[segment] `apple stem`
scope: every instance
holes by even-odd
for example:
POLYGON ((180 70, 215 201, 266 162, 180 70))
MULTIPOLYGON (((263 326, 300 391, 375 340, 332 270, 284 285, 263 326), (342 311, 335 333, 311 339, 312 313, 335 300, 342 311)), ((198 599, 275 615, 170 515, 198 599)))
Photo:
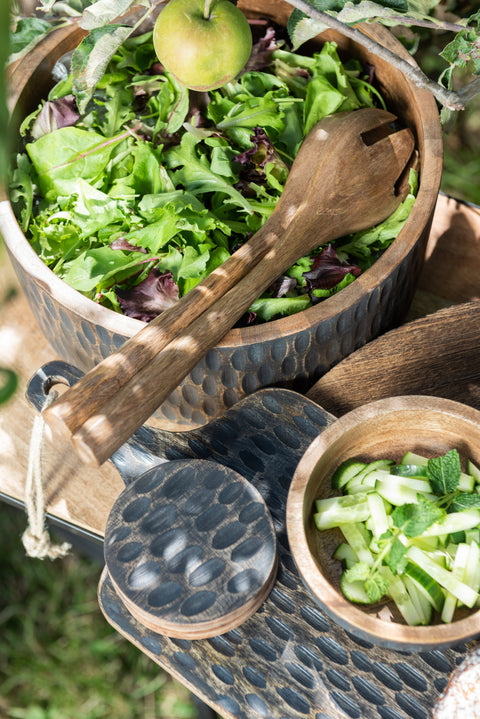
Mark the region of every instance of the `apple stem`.
POLYGON ((210 17, 210 8, 212 0, 205 0, 204 5, 204 11, 203 16, 205 20, 208 20, 210 17))

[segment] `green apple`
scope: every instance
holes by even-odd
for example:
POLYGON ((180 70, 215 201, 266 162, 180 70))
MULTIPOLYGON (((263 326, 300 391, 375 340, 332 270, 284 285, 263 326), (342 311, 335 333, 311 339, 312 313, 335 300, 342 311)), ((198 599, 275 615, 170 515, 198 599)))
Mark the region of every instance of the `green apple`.
POLYGON ((252 37, 248 21, 242 12, 229 0, 170 0, 156 20, 153 37, 156 54, 163 65, 179 82, 189 88, 197 90, 211 90, 222 86, 237 76, 245 65, 250 55, 252 47, 252 37))

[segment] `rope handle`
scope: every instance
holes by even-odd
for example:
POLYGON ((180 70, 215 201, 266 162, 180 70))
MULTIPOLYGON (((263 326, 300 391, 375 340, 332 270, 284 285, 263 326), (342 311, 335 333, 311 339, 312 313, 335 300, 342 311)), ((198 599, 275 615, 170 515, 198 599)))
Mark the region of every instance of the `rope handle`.
MULTIPOLYGON (((34 419, 30 441, 27 472, 25 488, 25 505, 28 521, 28 525, 22 536, 22 540, 27 556, 40 559, 48 558, 52 560, 66 556, 71 548, 70 544, 66 542, 59 545, 52 542, 46 526, 45 500, 42 476, 42 454, 45 432, 45 422, 40 412, 34 419)), ((47 407, 56 399, 57 393, 51 392, 47 397, 43 410, 47 407)))

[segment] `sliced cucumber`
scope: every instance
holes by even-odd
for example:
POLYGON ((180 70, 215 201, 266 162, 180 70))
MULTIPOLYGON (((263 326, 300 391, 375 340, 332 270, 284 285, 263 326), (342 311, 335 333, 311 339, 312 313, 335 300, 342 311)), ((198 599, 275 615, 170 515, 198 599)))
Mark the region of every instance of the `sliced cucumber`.
POLYGON ((359 492, 364 492, 370 489, 374 488, 376 480, 376 472, 373 472, 366 474, 362 472, 360 474, 354 477, 348 481, 344 488, 345 493, 350 494, 355 494, 359 492))
POLYGON ((401 464, 397 465, 390 470, 391 474, 397 475, 397 476, 422 478, 427 476, 427 465, 407 464, 401 464))
POLYGON ((476 508, 472 508, 458 512, 453 512, 447 515, 440 521, 433 524, 422 533, 424 537, 447 535, 455 534, 457 532, 465 531, 473 528, 479 525, 480 521, 480 509, 476 508))
MULTIPOLYGON (((461 582, 464 580, 464 576, 469 554, 469 546, 465 543, 461 543, 457 545, 457 549, 451 572, 452 576, 461 582)), ((444 604, 441 615, 442 622, 449 623, 453 620, 453 616, 458 602, 457 596, 452 591, 447 591, 444 604)))
MULTIPOLYGON (((431 485, 429 481, 425 479, 414 477, 407 477, 397 476, 399 477, 394 477, 394 481, 400 486, 425 494, 431 494, 432 490, 431 485)), ((393 475, 389 475, 392 477, 393 475)))
POLYGON ((477 484, 480 484, 480 470, 470 459, 468 460, 467 461, 467 471, 474 479, 477 484))
POLYGON ((342 542, 337 548, 333 554, 333 558, 344 563, 345 568, 348 569, 349 568, 359 561, 358 557, 350 545, 346 542, 342 542))
POLYGON ((388 516, 386 512, 384 502, 380 494, 373 492, 367 493, 367 502, 370 514, 371 528, 372 534, 376 540, 390 528, 390 524, 388 516))
POLYGON ((450 539, 453 543, 457 545, 466 541, 466 532, 464 531, 455 531, 457 532, 452 532, 450 535, 450 539))
MULTIPOLYGON (((480 507, 474 507, 446 514, 443 520, 433 523, 417 537, 407 537, 393 522, 391 514, 395 508, 407 504, 413 504, 412 508, 405 508, 405 517, 411 517, 423 524, 424 508, 419 502, 422 497, 441 504, 455 496, 434 495, 429 478, 427 457, 408 451, 397 466, 389 460, 378 460, 368 464, 353 460, 342 463, 334 475, 333 485, 343 490, 342 496, 315 501, 314 520, 319 529, 338 527, 345 537, 334 554, 334 558, 342 562, 344 570, 340 581, 343 594, 351 601, 358 604, 371 604, 365 586, 380 589, 378 573, 386 582, 387 594, 395 603, 407 623, 411 625, 423 625, 431 622, 435 610, 444 622, 453 621, 457 607, 480 606, 480 507), (369 568, 361 567, 356 575, 361 577, 362 581, 347 581, 345 572, 359 562, 365 563, 369 568), (399 540, 404 546, 404 554, 397 552, 399 540), (395 574, 390 570, 395 566, 395 574)), ((461 473, 456 492, 480 492, 480 470, 469 461, 466 472, 461 473)))
POLYGON ((419 547, 425 551, 432 552, 438 549, 439 543, 439 536, 425 537, 422 535, 410 539, 409 543, 419 547))
MULTIPOLYGON (((418 491, 398 481, 399 477, 392 477, 392 479, 382 480, 377 480, 375 487, 376 491, 388 502, 393 505, 398 506, 405 504, 417 503, 417 499, 418 491)), ((429 493, 421 492, 422 495, 430 499, 435 499, 435 496, 429 493)))
POLYGON ((479 529, 475 528, 471 528, 473 529, 467 530, 465 532, 465 539, 464 541, 469 544, 475 542, 480 545, 480 533, 479 529))
POLYGON ((450 592, 460 601, 468 607, 472 607, 478 599, 478 593, 470 587, 452 575, 452 573, 432 561, 428 555, 417 547, 412 546, 407 549, 406 555, 418 566, 422 568, 445 589, 450 592))
POLYGON ((371 603, 364 587, 364 583, 360 581, 349 582, 345 577, 345 573, 343 573, 340 579, 340 587, 345 597, 350 601, 354 603, 369 604, 371 603))
POLYGON ((382 566, 379 570, 380 574, 388 583, 388 594, 399 610, 408 625, 414 626, 418 625, 422 622, 422 618, 419 614, 400 576, 394 575, 388 567, 382 566))
POLYGON ((475 491, 475 479, 471 475, 461 472, 458 485, 458 490, 462 492, 467 492, 469 493, 475 491))
POLYGON ((363 524, 359 523, 342 524, 340 528, 347 543, 350 545, 360 561, 363 561, 372 566, 374 562, 374 558, 370 549, 369 546, 371 539, 371 535, 365 528, 363 524))
POLYGON ((422 592, 418 585, 408 576, 402 576, 402 580, 416 610, 419 617, 419 623, 422 625, 426 625, 431 622, 433 614, 433 607, 426 596, 422 592))
POLYGON ((426 466, 428 463, 428 458, 418 454, 411 452, 406 452, 402 458, 400 464, 403 465, 409 465, 426 466))
POLYGON ((468 544, 469 548, 469 553, 464 574, 464 582, 477 592, 480 592, 480 545, 475 541, 468 544))
POLYGON ((379 468, 381 469, 374 469, 368 472, 362 472, 347 483, 344 489, 345 492, 350 493, 354 493, 358 487, 362 488, 367 491, 375 487, 376 481, 379 479, 385 479, 389 477, 389 472, 385 469, 379 468))
POLYGON ((347 482, 367 467, 367 464, 354 459, 350 459, 343 462, 335 471, 332 477, 332 489, 340 489, 345 486, 347 482))
POLYGON ((420 567, 415 564, 408 562, 405 569, 405 575, 409 577, 411 581, 417 585, 418 589, 426 598, 435 610, 439 612, 441 611, 444 601, 445 596, 443 591, 437 581, 436 581, 420 567))
POLYGON ((382 469, 389 470, 394 464, 393 460, 385 459, 378 459, 380 460, 375 460, 369 463, 365 469, 365 474, 373 471, 382 469))
POLYGON ((328 529, 340 526, 341 524, 361 522, 366 521, 369 515, 369 511, 366 493, 354 495, 347 495, 316 500, 314 518, 315 526, 320 530, 328 529))

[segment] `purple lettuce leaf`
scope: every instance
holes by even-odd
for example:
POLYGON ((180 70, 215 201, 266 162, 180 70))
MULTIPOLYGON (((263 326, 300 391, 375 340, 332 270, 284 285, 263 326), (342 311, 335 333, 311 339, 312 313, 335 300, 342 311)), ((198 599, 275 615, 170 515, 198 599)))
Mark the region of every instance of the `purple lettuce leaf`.
POLYGON ((120 307, 125 315, 129 316, 142 321, 148 322, 177 302, 179 297, 179 291, 171 272, 162 273, 157 269, 153 269, 145 279, 137 285, 125 291, 116 286, 115 291, 120 307))
POLYGON ((234 161, 240 164, 240 169, 239 178, 235 186, 236 189, 247 195, 252 192, 249 187, 249 183, 253 182, 259 185, 265 184, 266 179, 265 166, 269 163, 273 163, 278 168, 281 173, 285 171, 286 167, 277 152, 270 139, 263 128, 259 127, 255 127, 253 133, 250 138, 254 146, 238 154, 234 157, 234 161))
POLYGON ((307 283, 307 290, 313 302, 319 299, 311 296, 314 289, 331 289, 337 285, 348 273, 352 273, 356 277, 361 274, 361 270, 358 266, 354 265, 345 264, 340 261, 335 247, 330 244, 318 255, 314 257, 311 268, 308 272, 302 273, 307 283))
POLYGON ((36 139, 55 130, 66 127, 75 125, 80 116, 77 107, 74 95, 68 95, 64 97, 46 102, 38 115, 32 128, 32 136, 36 139))
POLYGON ((147 250, 142 247, 135 246, 128 242, 124 236, 122 236, 112 241, 108 246, 113 250, 120 250, 127 251, 138 252, 146 254, 147 250))
POLYGON ((278 47, 276 41, 276 34, 274 28, 270 26, 266 30, 264 37, 253 44, 250 57, 241 74, 251 71, 259 71, 267 67, 271 64, 272 54, 278 47))

